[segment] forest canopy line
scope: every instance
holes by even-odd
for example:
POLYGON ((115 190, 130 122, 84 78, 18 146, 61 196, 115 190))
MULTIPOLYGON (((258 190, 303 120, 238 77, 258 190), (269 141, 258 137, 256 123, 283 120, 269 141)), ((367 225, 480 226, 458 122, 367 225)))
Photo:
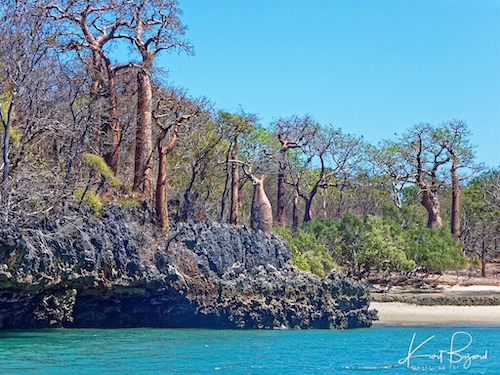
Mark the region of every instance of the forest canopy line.
POLYGON ((164 67, 156 66, 157 57, 164 53, 195 53, 181 20, 182 12, 176 0, 89 0, 65 1, 5 0, 0 7, 0 80, 2 139, 1 221, 26 220, 35 215, 53 215, 64 219, 83 211, 98 215, 105 206, 113 203, 126 207, 147 206, 160 230, 168 234, 170 220, 212 220, 247 226, 267 232, 275 230, 291 242, 297 266, 322 275, 337 267, 356 277, 365 277, 370 271, 411 273, 418 269, 431 272, 464 267, 466 260, 481 263, 483 267, 497 256, 500 231, 500 169, 487 170, 476 160, 467 122, 459 119, 444 119, 442 124, 421 123, 409 126, 403 134, 374 145, 366 143, 362 137, 333 126, 318 123, 311 114, 282 117, 269 124, 260 124, 256 115, 241 110, 231 113, 215 108, 208 98, 192 98, 186 90, 163 84, 164 67), (130 51, 117 60, 116 51, 130 51))

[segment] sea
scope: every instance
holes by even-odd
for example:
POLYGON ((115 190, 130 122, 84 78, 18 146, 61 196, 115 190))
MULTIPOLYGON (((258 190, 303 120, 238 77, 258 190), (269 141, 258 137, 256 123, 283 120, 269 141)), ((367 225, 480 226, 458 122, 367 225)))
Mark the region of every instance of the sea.
POLYGON ((58 329, 19 331, 0 331, 0 374, 202 374, 369 374, 500 374, 500 326, 374 326, 366 329, 339 330, 230 330, 142 328, 130 329, 58 329))

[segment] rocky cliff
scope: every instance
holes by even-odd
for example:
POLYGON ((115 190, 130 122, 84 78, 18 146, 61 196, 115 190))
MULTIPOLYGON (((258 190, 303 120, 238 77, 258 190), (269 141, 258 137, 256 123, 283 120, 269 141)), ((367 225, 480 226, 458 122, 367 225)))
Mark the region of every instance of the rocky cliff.
POLYGON ((300 272, 291 265, 289 246, 278 236, 268 236, 243 227, 237 228, 216 223, 178 223, 167 237, 158 232, 150 222, 147 209, 127 211, 117 206, 110 206, 98 218, 91 215, 65 218, 32 218, 22 223, 5 223, 0 233, 0 328, 61 327, 134 327, 141 326, 164 327, 259 328, 348 328, 369 326, 376 315, 368 309, 368 296, 363 286, 337 274, 321 279, 308 273, 300 272))

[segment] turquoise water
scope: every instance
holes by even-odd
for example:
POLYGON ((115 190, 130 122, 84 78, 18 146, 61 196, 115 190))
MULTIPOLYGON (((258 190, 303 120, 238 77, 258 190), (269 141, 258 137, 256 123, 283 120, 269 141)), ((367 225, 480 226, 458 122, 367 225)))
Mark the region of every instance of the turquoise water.
POLYGON ((460 327, 456 326, 416 327, 398 327, 376 326, 369 329, 339 331, 319 330, 301 330, 235 331, 219 330, 161 329, 78 330, 0 331, 0 374, 267 374, 406 374, 415 373, 500 374, 500 327, 460 327))

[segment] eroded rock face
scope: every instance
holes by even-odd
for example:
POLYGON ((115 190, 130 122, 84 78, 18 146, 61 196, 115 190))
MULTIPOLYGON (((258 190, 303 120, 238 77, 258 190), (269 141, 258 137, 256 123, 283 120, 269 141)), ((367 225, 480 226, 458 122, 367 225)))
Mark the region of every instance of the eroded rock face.
POLYGON ((35 219, 22 225, 10 223, 0 231, 0 327, 6 328, 51 327, 135 327, 140 326, 165 327, 256 328, 344 328, 369 326, 376 315, 368 309, 368 296, 363 286, 337 274, 322 279, 299 271, 290 264, 290 248, 281 238, 241 227, 237 228, 217 223, 179 223, 166 238, 150 224, 147 211, 126 212, 118 207, 109 207, 100 219, 91 216, 72 220, 35 219))

